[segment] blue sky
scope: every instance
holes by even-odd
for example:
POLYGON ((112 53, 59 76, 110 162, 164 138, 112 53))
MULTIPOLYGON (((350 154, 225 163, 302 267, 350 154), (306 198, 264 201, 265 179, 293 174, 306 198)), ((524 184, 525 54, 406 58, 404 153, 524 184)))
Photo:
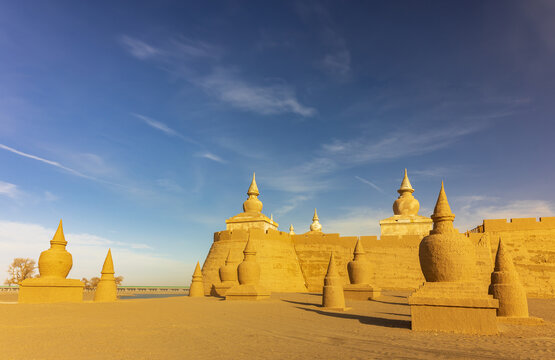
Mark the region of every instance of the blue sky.
POLYGON ((239 212, 254 170, 267 216, 273 214, 283 232, 293 223, 298 233, 306 231, 316 206, 324 231, 351 235, 378 235, 379 219, 388 217, 406 166, 423 214, 430 216, 442 179, 460 230, 475 227, 485 218, 554 216, 555 211, 553 185, 555 62, 554 2, 473 1, 311 2, 106 2, 84 3, 57 1, 38 3, 1 1, 0 18, 0 271, 15 257, 39 258, 61 218, 75 263, 70 277, 98 276, 108 247, 112 247, 116 269, 129 284, 188 284, 196 261, 203 261, 211 245, 213 232, 225 229, 225 220, 239 212))

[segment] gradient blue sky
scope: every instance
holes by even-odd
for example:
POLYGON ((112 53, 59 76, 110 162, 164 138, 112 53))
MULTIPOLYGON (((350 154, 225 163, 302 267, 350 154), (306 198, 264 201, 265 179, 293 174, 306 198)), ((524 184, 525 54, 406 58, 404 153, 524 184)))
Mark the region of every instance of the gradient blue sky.
POLYGON ((293 223, 298 233, 308 230, 313 210, 317 206, 324 231, 353 235, 379 234, 379 219, 388 217, 406 166, 423 215, 430 215, 443 178, 459 230, 476 227, 483 218, 534 217, 554 215, 555 91, 555 2, 545 1, 453 1, 248 2, 234 1, 82 2, 68 1, 26 2, 0 1, 0 276, 13 257, 39 257, 62 219, 75 264, 70 277, 98 276, 108 247, 112 247, 117 272, 125 277, 127 284, 188 285, 195 262, 204 260, 212 242, 212 232, 225 229, 225 220, 239 212, 254 170, 266 214, 272 214, 283 232, 293 223))

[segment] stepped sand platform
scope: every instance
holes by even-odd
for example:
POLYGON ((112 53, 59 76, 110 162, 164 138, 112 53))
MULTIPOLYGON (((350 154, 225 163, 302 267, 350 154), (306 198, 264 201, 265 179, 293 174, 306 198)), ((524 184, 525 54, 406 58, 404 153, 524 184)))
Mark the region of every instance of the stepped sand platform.
POLYGON ((349 312, 335 312, 321 311, 321 294, 273 293, 270 299, 263 302, 227 301, 212 297, 201 299, 183 296, 151 299, 122 300, 111 303, 88 302, 63 304, 8 304, 9 297, 0 296, 0 359, 268 359, 352 359, 393 358, 428 359, 432 358, 475 359, 547 359, 555 357, 555 299, 529 299, 530 315, 545 318, 545 325, 531 326, 501 324, 499 335, 483 336, 446 333, 415 332, 410 330, 410 311, 407 302, 408 292, 384 292, 381 298, 371 301, 346 301, 349 312))

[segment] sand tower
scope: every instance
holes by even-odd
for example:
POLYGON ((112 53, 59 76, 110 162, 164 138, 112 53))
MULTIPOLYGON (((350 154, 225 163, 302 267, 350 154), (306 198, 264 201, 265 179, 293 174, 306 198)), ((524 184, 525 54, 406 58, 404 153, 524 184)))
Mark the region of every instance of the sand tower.
POLYGON ((39 278, 29 278, 24 280, 20 283, 19 291, 18 302, 23 303, 43 303, 66 302, 82 302, 84 284, 80 280, 74 279, 66 279, 73 265, 72 256, 66 249, 67 242, 63 233, 62 221, 60 220, 59 226, 53 238, 50 242, 51 246, 48 250, 42 252, 39 258, 39 278))
POLYGON ((319 222, 319 220, 316 208, 314 210, 314 214, 312 219, 312 223, 310 226, 310 232, 322 232, 322 226, 319 222))
POLYGON ((112 302, 117 300, 117 286, 115 281, 114 272, 115 274, 111 252, 111 249, 109 249, 105 260, 103 266, 101 273, 101 278, 97 286, 94 297, 94 302, 112 302))
POLYGON ((232 261, 231 254, 231 250, 229 250, 228 255, 226 259, 225 264, 219 268, 219 275, 221 283, 213 285, 214 293, 215 296, 224 297, 227 291, 234 286, 238 285, 237 270, 238 263, 232 261))
POLYGON ((204 292, 203 277, 200 266, 199 262, 197 262, 192 278, 192 280, 189 291, 189 297, 204 297, 204 292))
POLYGON ((291 224, 289 230, 289 234, 291 235, 295 235, 295 233, 294 229, 293 224, 291 224))
POLYGON ((269 298, 270 292, 266 288, 259 284, 260 276, 260 267, 256 260, 256 250, 254 246, 254 241, 250 235, 243 252, 244 254, 244 260, 237 268, 237 276, 239 284, 228 290, 225 296, 227 300, 260 300, 269 298))
POLYGON ((409 180, 407 173, 407 169, 405 169, 404 177, 400 187, 397 191, 400 196, 393 202, 393 208, 394 216, 380 221, 381 235, 427 235, 432 227, 432 219, 418 215, 420 205, 417 199, 413 195, 414 190, 409 180))
POLYGON ((441 188, 432 217, 434 224, 430 234, 421 241, 419 249, 420 266, 426 282, 409 297, 413 330, 443 331, 478 334, 497 334, 496 310, 499 302, 487 293, 487 288, 476 281, 476 257, 474 245, 470 239, 459 233, 453 226, 454 215, 451 211, 442 182, 441 188))
POLYGON ((343 291, 343 281, 338 272, 336 267, 334 255, 332 251, 326 275, 324 279, 324 283, 322 299, 322 307, 327 310, 342 311, 346 310, 345 303, 345 299, 343 291))
POLYGON ((345 298, 355 300, 367 300, 376 298, 381 295, 381 290, 370 285, 370 279, 371 275, 370 270, 370 264, 366 257, 366 253, 363 248, 361 240, 358 238, 354 251, 354 259, 348 263, 347 267, 350 283, 344 286, 344 294, 345 298))
POLYGON ((504 242, 500 239, 495 261, 495 266, 494 271, 491 275, 491 284, 489 288, 489 294, 499 301, 499 307, 497 311, 498 320, 511 323, 540 323, 542 320, 538 318, 529 317, 527 297, 526 292, 520 281, 519 276, 514 266, 512 257, 506 248, 504 242))

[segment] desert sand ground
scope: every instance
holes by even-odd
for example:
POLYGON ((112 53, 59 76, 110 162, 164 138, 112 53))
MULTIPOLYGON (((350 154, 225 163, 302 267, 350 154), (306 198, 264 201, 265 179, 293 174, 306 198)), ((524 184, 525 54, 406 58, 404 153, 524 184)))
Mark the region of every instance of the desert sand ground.
POLYGON ((545 324, 538 326, 499 325, 503 333, 495 336, 475 336, 444 333, 419 333, 410 331, 410 313, 405 292, 387 292, 377 301, 348 301, 349 311, 342 313, 325 312, 320 309, 321 296, 317 294, 273 294, 270 300, 255 302, 231 302, 209 297, 205 298, 172 297, 149 299, 127 299, 112 303, 50 304, 9 304, 15 299, 13 295, 0 298, 0 359, 265 359, 526 359, 555 359, 555 299, 529 299, 531 315, 545 318, 545 324))

